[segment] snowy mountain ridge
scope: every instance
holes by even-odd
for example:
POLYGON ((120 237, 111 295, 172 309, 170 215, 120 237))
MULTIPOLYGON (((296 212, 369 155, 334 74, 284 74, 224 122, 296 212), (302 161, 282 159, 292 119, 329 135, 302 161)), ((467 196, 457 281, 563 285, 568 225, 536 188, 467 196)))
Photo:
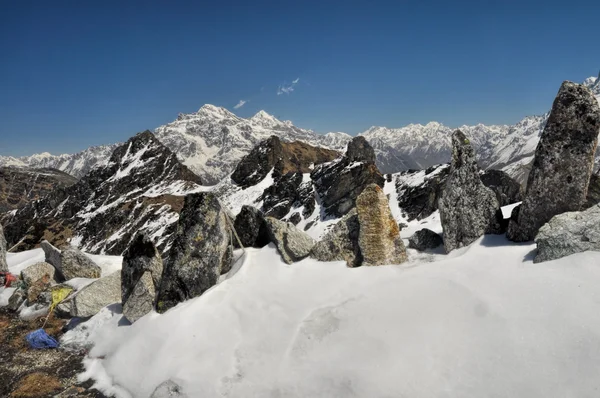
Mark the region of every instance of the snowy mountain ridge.
MULTIPOLYGON (((343 152, 352 136, 338 131, 320 135, 311 130, 297 127, 290 121, 281 121, 263 110, 248 118, 242 118, 222 107, 206 104, 196 112, 178 115, 177 119, 154 130, 157 138, 176 154, 180 161, 201 177, 208 184, 216 184, 233 170, 240 159, 249 152, 259 142, 273 135, 286 142, 298 141, 343 152)), ((421 169, 449 161, 451 148, 450 137, 455 128, 436 122, 424 124, 412 124, 399 128, 374 126, 359 135, 364 136, 375 149, 379 169, 386 174, 408 169, 421 169)), ((513 172, 516 162, 524 165, 533 154, 548 117, 548 113, 537 116, 527 116, 514 125, 476 125, 459 127, 471 140, 478 153, 481 167, 503 169, 513 172)), ((0 156, 0 166, 52 167, 80 178, 97 165, 105 165, 112 152, 119 144, 92 147, 72 155, 53 155, 45 153, 22 157, 0 156)), ((600 100, 600 78, 590 77, 583 82, 600 100)))

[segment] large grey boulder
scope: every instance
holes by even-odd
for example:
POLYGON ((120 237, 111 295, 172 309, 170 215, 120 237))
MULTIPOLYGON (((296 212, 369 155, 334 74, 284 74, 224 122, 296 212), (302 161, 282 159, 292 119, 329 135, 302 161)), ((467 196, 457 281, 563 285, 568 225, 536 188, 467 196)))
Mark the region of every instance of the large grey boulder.
POLYGON ((500 219, 501 220, 500 206, 495 194, 492 190, 484 186, 479 175, 479 169, 474 151, 469 140, 461 131, 457 130, 452 136, 452 155, 450 171, 440 198, 438 204, 444 235, 444 245, 446 252, 468 245, 486 233, 501 233, 500 219))
POLYGON ((50 280, 54 280, 55 274, 55 268, 50 264, 45 262, 41 262, 32 265, 28 267, 21 271, 21 280, 23 280, 27 286, 31 286, 35 282, 47 275, 50 280))
POLYGON ((178 384, 171 380, 167 380, 159 385, 152 394, 149 398, 188 398, 189 396, 183 392, 182 388, 178 384))
POLYGON ((315 240, 305 233, 299 230, 291 223, 278 220, 272 217, 266 217, 265 220, 270 241, 275 244, 284 261, 289 264, 299 261, 307 257, 315 244, 315 240))
POLYGON ((232 251, 230 243, 231 232, 227 218, 226 211, 213 193, 204 192, 186 196, 184 206, 181 213, 174 242, 168 259, 165 264, 156 304, 157 311, 162 313, 183 301, 199 296, 217 283, 220 275, 228 271, 232 264, 232 251))
POLYGON ((47 241, 41 241, 41 246, 45 254, 45 261, 53 266, 63 280, 69 280, 73 278, 99 278, 101 274, 101 268, 92 260, 81 251, 74 247, 68 246, 61 250, 55 247, 47 241))
POLYGON ((567 212, 555 216, 547 223, 540 228, 538 233, 535 238, 535 242, 539 251, 534 259, 535 263, 561 258, 572 254, 590 250, 595 251, 600 251, 600 204, 597 204, 592 207, 582 212, 567 212))
POLYGON ((496 194, 500 206, 505 206, 522 201, 522 187, 520 183, 505 172, 501 170, 485 170, 480 176, 482 183, 496 194))
POLYGON ((529 241, 535 237, 540 227, 546 223, 555 215, 570 211, 579 211, 585 202, 594 160, 600 126, 600 108, 594 95, 587 87, 570 82, 564 82, 561 87, 555 100, 548 120, 537 147, 532 168, 528 178, 526 192, 516 220, 511 220, 507 233, 508 238, 514 241, 529 241))
POLYGON ((100 310, 108 305, 121 302, 121 272, 117 271, 105 277, 98 279, 82 289, 75 295, 71 302, 71 316, 85 318, 93 316, 99 312, 100 310))
MULTIPOLYGON (((244 205, 239 213, 236 217, 234 223, 234 227, 241 242, 244 247, 256 247, 261 248, 268 244, 269 242, 264 216, 261 211, 251 206, 244 205)), ((235 240, 236 245, 237 247, 237 240, 235 240)))
POLYGON ((310 257, 322 261, 346 261, 347 267, 356 267, 362 265, 362 257, 358 243, 360 226, 356 209, 353 209, 338 222, 320 241, 315 244, 310 253, 310 257))
POLYGON ((8 268, 6 256, 7 252, 7 242, 4 235, 3 229, 1 223, 0 225, 0 272, 8 272, 8 268))
POLYGON ((160 254, 150 239, 144 234, 138 234, 123 255, 123 263, 121 273, 121 301, 123 305, 123 315, 131 322, 135 322, 153 309, 156 293, 159 287, 163 269, 163 262, 160 254))
POLYGON ((408 247, 421 251, 437 248, 443 244, 443 240, 441 236, 430 229, 425 228, 415 232, 409 239, 409 243, 408 247))
POLYGON ((407 261, 406 249, 400 235, 400 230, 398 225, 391 213, 388 200, 382 189, 377 184, 371 184, 365 188, 361 194, 356 198, 356 207, 359 225, 359 237, 358 242, 363 260, 362 265, 373 266, 391 264, 399 264, 407 261))

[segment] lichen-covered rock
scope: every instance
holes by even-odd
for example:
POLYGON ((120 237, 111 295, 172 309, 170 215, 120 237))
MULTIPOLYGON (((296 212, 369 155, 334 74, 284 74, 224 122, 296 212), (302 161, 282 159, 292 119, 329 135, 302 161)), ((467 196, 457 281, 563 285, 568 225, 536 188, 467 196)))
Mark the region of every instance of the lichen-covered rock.
POLYGON ((73 278, 99 278, 101 274, 101 268, 87 256, 75 247, 69 246, 61 251, 61 269, 58 271, 61 273, 65 280, 69 280, 73 278))
POLYGON ((29 286, 46 275, 48 275, 50 280, 54 280, 55 274, 55 268, 50 264, 45 262, 41 262, 32 265, 28 267, 21 271, 21 279, 29 286))
POLYGON ((594 95, 587 87, 570 82, 564 82, 561 87, 555 100, 548 120, 537 147, 532 168, 528 178, 526 192, 516 221, 511 221, 507 233, 508 238, 514 241, 529 241, 535 237, 540 227, 546 223, 555 215, 570 211, 579 211, 585 202, 594 160, 600 126, 600 107, 594 95))
POLYGON ((586 210, 581 212, 567 212, 555 216, 547 223, 540 228, 538 233, 535 238, 538 250, 537 254, 533 261, 536 263, 561 258, 573 254, 590 250, 595 251, 600 251, 600 204, 597 204, 586 210))
POLYGON ((438 247, 443 244, 443 240, 441 236, 430 229, 425 228, 415 232, 409 239, 409 243, 408 247, 421 251, 424 251, 428 249, 433 249, 438 247))
POLYGON ((346 261, 347 267, 356 267, 362 265, 362 257, 358 242, 360 229, 356 209, 353 209, 340 220, 320 241, 315 244, 310 253, 310 257, 322 261, 346 261))
POLYGON ((163 269, 163 262, 160 254, 150 239, 144 234, 140 232, 135 238, 123 255, 123 265, 121 271, 121 301, 123 305, 123 315, 131 322, 135 322, 153 309, 156 293, 159 287, 163 269))
POLYGON ((27 289, 27 297, 28 305, 31 305, 40 301, 40 298, 42 298, 41 302, 44 304, 49 304, 49 301, 51 301, 51 296, 45 295, 45 297, 41 297, 44 292, 49 292, 52 282, 48 274, 44 274, 43 276, 29 285, 27 289))
POLYGON ((396 222, 391 213, 388 200, 382 189, 377 184, 371 184, 359 195, 356 201, 356 207, 359 225, 359 237, 358 241, 363 261, 362 265, 373 266, 389 264, 399 264, 405 262, 407 258, 406 250, 403 242, 400 236, 400 230, 396 222))
POLYGON ((461 131, 457 130, 452 136, 452 153, 451 168, 438 204, 444 235, 444 245, 446 252, 468 245, 486 233, 501 233, 501 215, 499 203, 494 192, 483 185, 479 175, 479 169, 475 154, 469 140, 461 131))
POLYGON ((149 398, 188 398, 189 396, 183 392, 183 389, 178 384, 171 380, 167 380, 159 385, 152 394, 149 398))
POLYGON ((315 168, 311 173, 311 178, 316 191, 320 198, 321 205, 326 215, 341 217, 354 208, 357 196, 369 185, 373 183, 383 188, 385 179, 375 164, 374 157, 374 150, 362 136, 354 138, 348 145, 347 153, 341 158, 315 168))
POLYGON ((305 233, 297 229, 293 224, 270 217, 266 217, 265 221, 269 238, 276 246, 283 259, 288 265, 301 260, 308 256, 316 241, 305 233))
POLYGON ((259 210, 251 206, 244 205, 234 221, 234 227, 241 242, 244 247, 255 247, 260 248, 265 246, 269 243, 269 239, 263 215, 259 210))
POLYGON ((71 309, 71 316, 85 318, 90 317, 98 313, 100 310, 108 305, 121 302, 121 272, 117 271, 105 277, 99 279, 86 286, 77 293, 72 300, 71 309))
POLYGON ((230 243, 230 230, 226 212, 214 194, 207 192, 191 194, 186 197, 179 221, 175 238, 168 259, 165 264, 157 299, 156 308, 158 312, 164 312, 181 302, 199 296, 216 284, 220 275, 230 269, 232 261, 232 251, 230 243))
POLYGON ((511 177, 505 172, 501 170, 487 170, 480 175, 482 183, 496 194, 500 206, 506 206, 518 202, 522 200, 522 188, 519 182, 511 177))
POLYGON ((0 272, 8 272, 8 267, 6 258, 7 250, 7 242, 5 238, 3 229, 1 223, 0 225, 0 272))
POLYGON ((17 288, 13 293, 9 299, 7 307, 8 310, 13 311, 17 311, 25 301, 27 297, 27 293, 24 289, 20 288, 17 288))

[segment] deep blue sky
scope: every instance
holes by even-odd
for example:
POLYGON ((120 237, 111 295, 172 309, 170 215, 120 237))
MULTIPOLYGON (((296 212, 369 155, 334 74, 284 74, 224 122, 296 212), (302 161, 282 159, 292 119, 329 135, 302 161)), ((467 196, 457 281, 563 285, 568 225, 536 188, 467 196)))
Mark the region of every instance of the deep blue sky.
POLYGON ((125 140, 136 132, 157 127, 176 118, 179 112, 194 112, 206 102, 225 107, 246 118, 262 108, 283 120, 290 119, 298 126, 322 132, 341 130, 355 135, 373 125, 395 127, 434 120, 453 126, 478 123, 511 124, 528 115, 547 111, 562 80, 582 81, 600 70, 600 2, 498 1, 495 6, 479 1, 395 1, 391 2, 317 1, 218 1, 204 2, 148 1, 5 1, 0 1, 0 155, 21 155, 44 151, 58 153, 78 151, 88 146, 125 140), (278 87, 298 79, 293 92, 277 95, 278 87), (232 109, 241 100, 249 100, 244 107, 232 109))

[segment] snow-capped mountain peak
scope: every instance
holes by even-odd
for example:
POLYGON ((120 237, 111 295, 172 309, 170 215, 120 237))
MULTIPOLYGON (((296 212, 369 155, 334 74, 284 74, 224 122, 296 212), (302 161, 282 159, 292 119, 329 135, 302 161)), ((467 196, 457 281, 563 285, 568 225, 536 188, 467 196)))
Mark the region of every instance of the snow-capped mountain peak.
POLYGON ((276 118, 265 111, 261 110, 248 120, 252 123, 266 127, 270 127, 283 124, 287 126, 292 126, 291 122, 285 123, 282 122, 276 118))

